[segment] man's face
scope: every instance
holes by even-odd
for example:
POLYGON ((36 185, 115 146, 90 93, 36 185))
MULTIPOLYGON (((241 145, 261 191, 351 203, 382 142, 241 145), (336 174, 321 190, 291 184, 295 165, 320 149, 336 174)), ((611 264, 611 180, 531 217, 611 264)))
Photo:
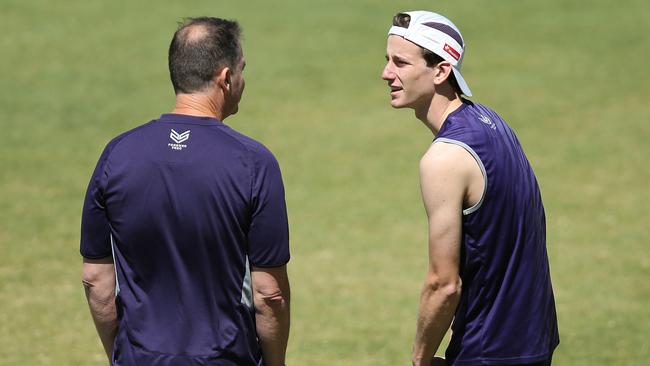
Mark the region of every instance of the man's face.
POLYGON ((427 66, 422 54, 422 49, 413 43, 399 36, 393 35, 389 35, 387 43, 387 51, 386 56, 387 62, 382 74, 382 79, 387 81, 390 88, 391 106, 395 108, 402 108, 406 107, 414 109, 427 108, 433 97, 435 89, 434 84, 434 68, 427 66))

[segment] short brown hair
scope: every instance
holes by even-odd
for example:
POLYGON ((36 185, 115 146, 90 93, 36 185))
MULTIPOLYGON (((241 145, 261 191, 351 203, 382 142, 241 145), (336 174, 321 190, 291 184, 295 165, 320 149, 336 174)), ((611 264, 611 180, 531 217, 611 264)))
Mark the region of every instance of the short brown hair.
POLYGON ((240 41, 241 31, 239 24, 235 21, 226 20, 212 17, 200 17, 186 19, 175 33, 169 48, 168 62, 171 80, 176 94, 197 92, 205 88, 218 70, 224 67, 234 68, 242 56, 240 41), (197 28, 199 32, 193 33, 197 28))

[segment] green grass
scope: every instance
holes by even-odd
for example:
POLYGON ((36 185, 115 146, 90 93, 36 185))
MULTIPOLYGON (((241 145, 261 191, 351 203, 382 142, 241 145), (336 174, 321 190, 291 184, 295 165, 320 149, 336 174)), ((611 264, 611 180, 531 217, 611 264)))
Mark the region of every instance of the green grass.
POLYGON ((650 75, 646 64, 650 54, 650 5, 644 0, 610 1, 489 1, 455 2, 405 1, 398 4, 375 1, 232 1, 146 2, 65 0, 56 2, 5 0, 0 15, 0 132, 0 348, 0 365, 103 365, 105 361, 86 306, 80 281, 81 260, 78 253, 79 217, 84 189, 102 147, 113 136, 171 109, 173 98, 166 67, 166 50, 176 22, 185 16, 206 14, 238 19, 244 26, 247 87, 239 113, 225 122, 268 145, 279 159, 286 183, 292 242, 293 321, 288 360, 289 365, 408 365, 419 289, 426 265, 426 223, 418 191, 417 162, 432 138, 410 112, 390 109, 387 88, 380 76, 384 60, 385 37, 392 15, 399 10, 427 8, 445 13, 462 28, 468 47, 463 71, 478 101, 494 108, 514 126, 537 172, 547 208, 550 259, 558 309, 562 342, 553 360, 556 365, 642 365, 650 358, 650 303, 649 198, 650 75))

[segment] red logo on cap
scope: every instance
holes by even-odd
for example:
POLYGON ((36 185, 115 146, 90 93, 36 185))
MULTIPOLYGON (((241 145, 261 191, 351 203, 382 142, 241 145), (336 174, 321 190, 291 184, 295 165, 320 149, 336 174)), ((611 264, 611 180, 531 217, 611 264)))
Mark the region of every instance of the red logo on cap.
POLYGON ((454 59, 459 60, 460 58, 460 53, 453 48, 447 44, 445 43, 443 50, 445 51, 453 57, 454 59))

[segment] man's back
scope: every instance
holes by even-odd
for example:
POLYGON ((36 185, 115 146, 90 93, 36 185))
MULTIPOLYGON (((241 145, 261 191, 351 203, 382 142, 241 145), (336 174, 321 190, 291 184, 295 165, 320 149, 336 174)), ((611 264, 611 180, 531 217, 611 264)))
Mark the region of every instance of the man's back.
POLYGON ((531 167, 514 133, 497 114, 483 106, 465 100, 463 105, 448 116, 434 142, 460 145, 473 155, 481 168, 485 179, 485 188, 482 199, 474 206, 463 211, 460 271, 463 287, 453 326, 453 337, 446 355, 453 365, 493 364, 519 364, 536 362, 548 359, 558 342, 556 316, 547 258, 544 210, 538 185, 531 167))
POLYGON ((109 143, 101 157, 91 181, 84 209, 81 253, 87 258, 101 258, 113 254, 117 273, 119 328, 115 343, 114 361, 116 365, 154 364, 159 365, 255 365, 261 362, 261 352, 256 337, 254 316, 251 303, 249 264, 261 267, 283 266, 289 259, 287 222, 283 188, 279 168, 273 155, 260 144, 234 131, 216 119, 170 114, 123 134, 109 143))

